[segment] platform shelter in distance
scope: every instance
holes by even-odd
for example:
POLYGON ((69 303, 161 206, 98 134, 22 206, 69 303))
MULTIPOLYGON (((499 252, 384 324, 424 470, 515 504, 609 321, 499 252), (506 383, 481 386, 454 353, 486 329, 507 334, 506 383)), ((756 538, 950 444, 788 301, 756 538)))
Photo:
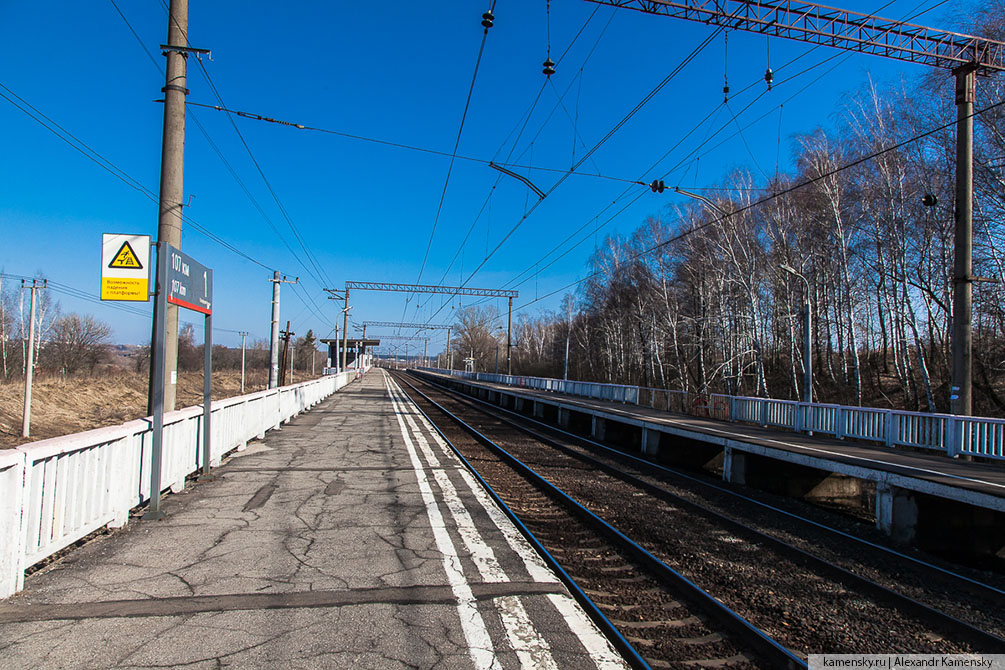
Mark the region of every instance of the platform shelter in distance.
POLYGON ((350 338, 346 341, 341 338, 329 339, 322 338, 320 342, 328 347, 327 360, 324 374, 336 374, 342 359, 341 355, 344 347, 346 351, 346 369, 352 369, 359 358, 367 354, 367 350, 381 345, 379 339, 350 338))

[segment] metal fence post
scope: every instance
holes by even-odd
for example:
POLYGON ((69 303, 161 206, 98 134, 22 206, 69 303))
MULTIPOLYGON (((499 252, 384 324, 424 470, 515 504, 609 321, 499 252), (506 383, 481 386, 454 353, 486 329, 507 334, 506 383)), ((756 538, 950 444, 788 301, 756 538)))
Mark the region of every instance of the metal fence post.
POLYGON ((946 434, 944 439, 947 457, 955 458, 959 455, 961 446, 960 442, 961 424, 960 420, 954 416, 947 419, 946 424, 946 434))

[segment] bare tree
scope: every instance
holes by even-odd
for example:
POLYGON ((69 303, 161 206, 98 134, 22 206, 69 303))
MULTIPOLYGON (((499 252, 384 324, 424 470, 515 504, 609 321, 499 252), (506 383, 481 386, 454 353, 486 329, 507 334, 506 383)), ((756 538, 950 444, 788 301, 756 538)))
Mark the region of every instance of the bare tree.
POLYGON ((71 313, 58 318, 53 322, 46 348, 46 362, 49 366, 68 374, 84 369, 91 371, 107 357, 107 341, 111 331, 110 327, 89 315, 82 316, 75 313, 71 313))

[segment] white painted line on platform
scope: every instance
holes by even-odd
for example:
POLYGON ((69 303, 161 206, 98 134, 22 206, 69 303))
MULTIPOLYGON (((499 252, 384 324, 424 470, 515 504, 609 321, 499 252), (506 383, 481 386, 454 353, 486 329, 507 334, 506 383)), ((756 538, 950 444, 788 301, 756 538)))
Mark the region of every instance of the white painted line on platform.
POLYGON ((476 668, 491 668, 495 670, 501 670, 490 635, 477 608, 477 604, 470 587, 464 575, 456 549, 446 530, 442 517, 423 468, 407 430, 400 411, 395 405, 393 395, 386 373, 384 373, 387 392, 392 401, 393 409, 413 467, 437 547, 442 556, 443 566, 452 590, 457 600, 457 608, 463 632, 469 649, 469 653, 476 668))
MULTIPOLYGON (((624 670, 628 667, 621 655, 572 597, 564 594, 548 594, 548 598, 569 627, 570 631, 578 638, 600 670, 624 670)), ((503 535, 511 549, 521 557, 528 572, 535 581, 551 583, 560 581, 511 522, 488 495, 484 488, 467 469, 459 469, 459 473, 485 511, 503 535)), ((423 425, 446 456, 456 458, 455 454, 421 413, 414 412, 416 420, 423 425)), ((517 648, 512 631, 516 633, 522 646, 532 646, 532 642, 518 631, 525 630, 523 621, 515 621, 506 626, 512 644, 517 648)), ((420 444, 428 444, 410 420, 420 444)), ((528 666, 521 655, 521 664, 529 668, 544 667, 532 662, 528 666)), ((517 600, 516 596, 506 596, 495 601, 517 600)), ((429 453, 430 462, 440 463, 436 457, 429 453)), ((537 635, 528 619, 525 624, 537 635)), ((506 614, 504 610, 499 611, 506 624, 506 614)))
MULTIPOLYGON (((495 503, 482 486, 467 469, 460 469, 459 474, 487 514, 506 539, 508 545, 522 560, 529 575, 537 582, 559 582, 558 577, 548 568, 543 559, 527 542, 510 520, 495 503)), ((444 454, 453 454, 449 446, 423 416, 419 414, 418 419, 427 430, 444 454)))
MULTIPOLYGON (((446 472, 440 467, 440 463, 412 416, 411 402, 397 388, 397 398, 392 393, 392 405, 396 402, 400 411, 398 417, 403 415, 410 426, 414 437, 433 472, 463 542, 484 581, 500 583, 512 581, 499 564, 493 551, 481 535, 446 472)), ((551 654, 550 646, 534 625, 518 596, 496 598, 494 602, 511 646, 517 655, 522 667, 549 670, 557 670, 557 666, 551 654)), ((397 386, 393 378, 390 385, 397 386)), ((457 458, 451 453, 451 459, 457 458)))
POLYGON ((561 594, 548 594, 548 598, 563 617, 572 631, 580 640, 600 670, 624 670, 628 667, 626 663, 607 638, 603 635, 581 607, 569 596, 561 594))

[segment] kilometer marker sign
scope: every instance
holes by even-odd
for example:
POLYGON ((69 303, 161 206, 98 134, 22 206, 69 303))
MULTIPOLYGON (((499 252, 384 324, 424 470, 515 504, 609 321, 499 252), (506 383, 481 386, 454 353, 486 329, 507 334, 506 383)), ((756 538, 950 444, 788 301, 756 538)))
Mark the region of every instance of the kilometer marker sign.
POLYGON ((172 246, 165 244, 168 263, 167 272, 167 302, 172 304, 208 315, 212 314, 212 285, 213 271, 172 246))
POLYGON ((150 236, 144 235, 114 234, 102 234, 102 245, 101 285, 100 296, 101 300, 125 301, 148 301, 150 293, 150 236))

